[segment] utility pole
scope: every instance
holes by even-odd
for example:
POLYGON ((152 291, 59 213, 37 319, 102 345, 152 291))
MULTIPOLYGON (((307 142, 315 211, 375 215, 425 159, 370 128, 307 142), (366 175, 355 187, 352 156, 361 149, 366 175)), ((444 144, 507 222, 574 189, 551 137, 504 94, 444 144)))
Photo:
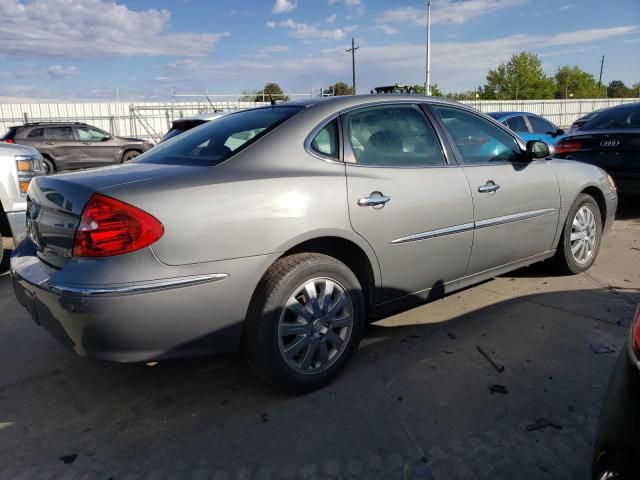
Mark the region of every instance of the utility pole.
POLYGON ((601 60, 601 64, 599 76, 598 87, 602 86, 601 85, 603 69, 604 61, 604 55, 603 55, 601 60))
POLYGON ((351 53, 352 59, 352 90, 354 96, 356 93, 356 82, 355 59, 355 53, 360 47, 356 47, 354 38, 352 36, 352 41, 351 48, 346 50, 347 53, 351 53))
POLYGON ((431 95, 430 70, 431 30, 431 17, 430 13, 431 7, 431 0, 426 0, 427 6, 427 32, 426 55, 426 70, 425 91, 425 95, 429 96, 431 95))

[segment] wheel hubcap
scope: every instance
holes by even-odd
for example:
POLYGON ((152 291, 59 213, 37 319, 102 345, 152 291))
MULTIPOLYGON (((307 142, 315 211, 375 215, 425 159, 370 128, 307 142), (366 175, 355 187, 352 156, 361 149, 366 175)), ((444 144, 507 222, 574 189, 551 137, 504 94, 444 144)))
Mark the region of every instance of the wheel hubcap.
POLYGON ((297 288, 289 298, 278 322, 278 339, 280 354, 287 364, 296 372, 306 374, 316 373, 325 370, 333 364, 345 350, 353 327, 353 304, 345 289, 337 281, 327 278, 317 278, 308 281, 297 288))
POLYGON ((570 240, 572 256, 577 263, 583 264, 589 261, 592 257, 596 246, 597 238, 597 227, 595 215, 591 207, 587 205, 583 205, 577 212, 574 218, 572 225, 570 240))

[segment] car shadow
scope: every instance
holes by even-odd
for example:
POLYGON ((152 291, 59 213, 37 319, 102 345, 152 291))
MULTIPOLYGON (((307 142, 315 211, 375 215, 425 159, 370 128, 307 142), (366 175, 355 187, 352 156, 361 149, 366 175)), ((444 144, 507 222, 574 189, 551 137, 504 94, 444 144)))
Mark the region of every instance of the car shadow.
MULTIPOLYGON (((238 354, 162 362, 154 366, 109 364, 78 358, 58 346, 33 325, 23 329, 27 340, 13 340, 22 349, 8 354, 8 339, 1 339, 5 372, 18 372, 25 364, 40 365, 39 373, 2 379, 0 386, 0 461, 9 474, 29 468, 64 473, 96 472, 106 478, 160 472, 184 478, 216 473, 221 478, 234 478, 244 472, 243 478, 406 478, 422 477, 458 478, 461 470, 476 478, 538 478, 542 467, 556 478, 586 478, 594 426, 610 369, 623 344, 634 303, 640 302, 639 293, 589 289, 536 294, 500 301, 450 317, 446 308, 432 303, 409 311, 411 324, 390 326, 379 323, 368 326, 361 347, 348 368, 329 387, 300 397, 282 394, 257 379, 238 354), (562 426, 529 433, 527 427, 543 417, 562 426), (57 458, 78 455, 74 465, 66 465, 57 458), (434 322, 431 307, 440 312, 434 322)), ((0 278, 2 289, 8 279, 0 278)))

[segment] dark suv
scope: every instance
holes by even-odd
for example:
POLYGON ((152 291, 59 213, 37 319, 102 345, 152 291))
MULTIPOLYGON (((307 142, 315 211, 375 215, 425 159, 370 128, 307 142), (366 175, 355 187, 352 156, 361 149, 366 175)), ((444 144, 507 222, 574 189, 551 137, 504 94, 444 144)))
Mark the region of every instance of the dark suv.
POLYGON ((154 145, 142 139, 118 137, 87 124, 78 122, 38 122, 10 127, 0 141, 7 143, 16 143, 31 146, 39 150, 43 157, 45 172, 50 173, 66 170, 89 168, 117 164, 125 162, 150 149, 154 145))

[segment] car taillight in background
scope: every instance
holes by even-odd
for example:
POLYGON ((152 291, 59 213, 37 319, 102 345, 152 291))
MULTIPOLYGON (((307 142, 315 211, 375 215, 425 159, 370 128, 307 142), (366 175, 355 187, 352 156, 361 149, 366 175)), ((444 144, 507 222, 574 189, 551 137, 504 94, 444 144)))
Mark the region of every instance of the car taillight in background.
POLYGON ((580 151, 582 148, 582 143, 577 141, 570 141, 572 140, 564 141, 562 140, 556 144, 555 149, 556 154, 572 153, 573 152, 580 151))
POLYGON ((131 205, 101 194, 93 194, 84 209, 81 218, 74 240, 73 255, 80 257, 104 257, 125 254, 147 247, 161 238, 164 232, 164 227, 155 217, 131 205))
POLYGON ((636 310, 632 321, 631 332, 631 339, 630 337, 632 353, 636 356, 633 360, 637 363, 640 362, 640 304, 636 310))
POLYGON ((0 139, 0 142, 10 144, 15 144, 15 141, 12 139, 0 139))

